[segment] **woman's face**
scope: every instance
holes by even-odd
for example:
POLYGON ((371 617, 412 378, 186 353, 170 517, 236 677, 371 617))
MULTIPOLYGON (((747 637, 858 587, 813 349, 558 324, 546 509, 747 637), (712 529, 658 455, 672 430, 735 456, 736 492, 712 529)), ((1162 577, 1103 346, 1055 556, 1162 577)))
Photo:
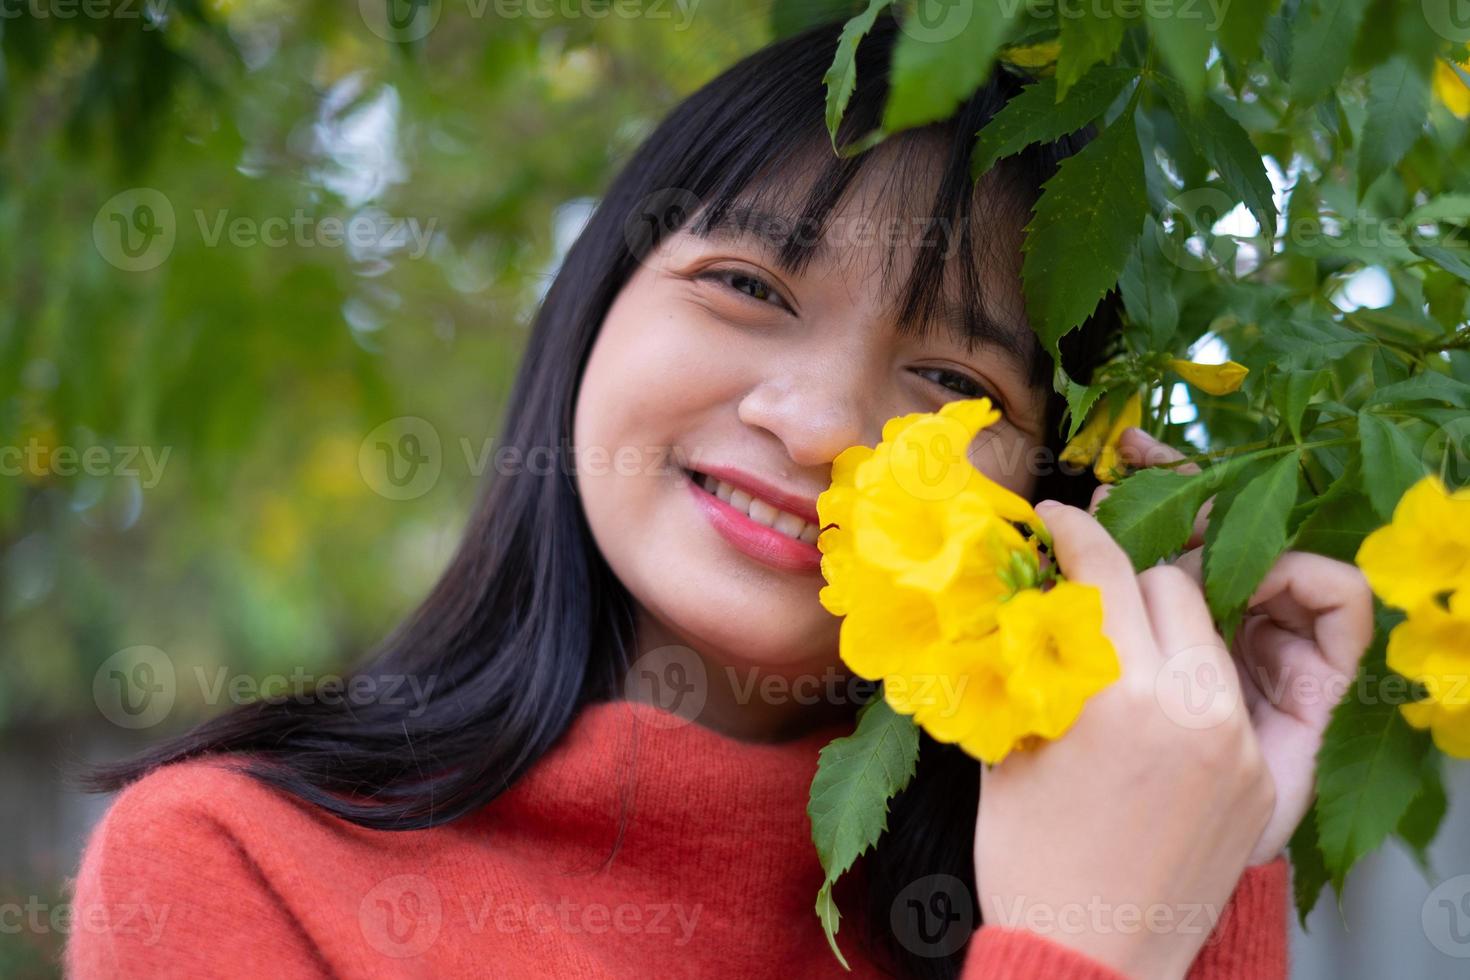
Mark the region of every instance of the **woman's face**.
POLYGON ((1002 409, 1004 419, 971 445, 970 459, 993 479, 1026 496, 1034 480, 1024 462, 1043 441, 1045 393, 1028 383, 1029 336, 1019 286, 1019 227, 972 227, 987 255, 981 275, 997 337, 970 348, 946 326, 901 336, 894 307, 909 265, 925 248, 950 249, 954 231, 884 210, 882 183, 897 176, 880 160, 870 163, 831 220, 815 257, 799 274, 781 270, 769 236, 727 227, 703 237, 685 230, 668 237, 639 266, 608 311, 590 356, 576 406, 577 480, 585 513, 600 551, 639 606, 639 653, 667 643, 690 647, 712 671, 735 676, 774 673, 789 681, 811 674, 833 674, 839 621, 820 607, 815 502, 829 483, 833 457, 852 444, 876 445, 885 420, 904 413, 934 411, 950 400, 987 395, 1002 409))

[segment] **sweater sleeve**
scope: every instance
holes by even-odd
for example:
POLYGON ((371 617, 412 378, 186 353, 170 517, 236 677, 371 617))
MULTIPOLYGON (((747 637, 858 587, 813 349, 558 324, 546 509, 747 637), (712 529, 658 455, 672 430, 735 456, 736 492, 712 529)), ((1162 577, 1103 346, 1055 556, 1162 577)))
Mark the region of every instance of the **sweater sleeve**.
MULTIPOLYGON (((1187 975, 1188 980, 1284 980, 1287 975, 1287 936, 1286 899, 1288 871, 1284 856, 1264 865, 1248 868, 1187 975)), ((960 980, 1126 980, 1120 973, 1072 949, 1033 932, 987 924, 976 933, 967 954, 960 980)))
POLYGON ((312 944, 296 925, 240 844, 200 803, 210 795, 231 792, 230 775, 187 763, 154 772, 123 791, 91 835, 74 885, 73 926, 65 954, 66 975, 79 980, 102 978, 284 977, 293 979, 322 977, 326 971, 312 944))

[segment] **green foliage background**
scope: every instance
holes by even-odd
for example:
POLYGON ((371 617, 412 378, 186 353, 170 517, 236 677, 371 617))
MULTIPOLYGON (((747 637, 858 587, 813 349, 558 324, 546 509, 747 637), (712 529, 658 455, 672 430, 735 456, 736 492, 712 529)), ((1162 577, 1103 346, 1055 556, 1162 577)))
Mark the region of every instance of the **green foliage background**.
MULTIPOLYGON (((1466 482, 1470 185, 1466 127, 1434 94, 1434 74, 1466 51, 1447 25, 1470 23, 1466 0, 1234 0, 1218 23, 1174 15, 1212 6, 1161 0, 1145 20, 1103 15, 1141 7, 1130 0, 1096 0, 1079 19, 1001 0, 702 2, 587 3, 527 7, 445 1, 424 37, 384 39, 371 1, 103 0, 67 17, 61 0, 0 3, 0 446, 84 450, 168 452, 157 486, 121 475, 61 477, 46 463, 0 480, 0 734, 8 748, 64 730, 100 725, 91 682, 102 661, 136 643, 164 648, 179 666, 253 674, 336 668, 376 642, 421 595, 450 548, 479 481, 474 462, 493 433, 533 307, 579 214, 643 133, 676 100, 744 53, 818 18, 894 9, 932 24, 968 14, 958 31, 906 41, 895 60, 896 89, 884 123, 895 131, 945 114, 983 78, 997 50, 1060 40, 1060 57, 1015 112, 979 137, 987 158, 1096 120, 1105 136, 1042 201, 1026 263, 1028 297, 1041 336, 1055 341, 1120 282, 1130 319, 1126 347, 1107 376, 1058 380, 1080 415, 1117 391, 1164 390, 1149 427, 1204 458, 1246 445, 1264 452, 1204 484, 1166 473, 1124 483, 1110 505, 1134 516, 1134 557, 1173 550, 1186 504, 1207 490, 1269 501, 1262 555, 1290 544, 1346 558, 1412 479, 1429 470, 1466 482), (422 258, 298 242, 279 247, 210 242, 204 230, 220 219, 347 218, 370 207, 434 228, 434 244, 422 258), (357 467, 364 436, 399 415, 425 418, 443 439, 444 474, 425 496, 395 501, 376 492, 357 467), (156 189, 173 206, 178 239, 159 267, 121 270, 94 244, 93 223, 112 197, 135 187, 156 189), (1186 392, 1161 359, 1205 347, 1251 366, 1245 389, 1217 399, 1186 392), (1287 500, 1280 496, 1283 454, 1301 461, 1287 500), (1355 299, 1364 281, 1379 284, 1372 304, 1355 299)), ((1294 851, 1308 897, 1392 832, 1422 851, 1443 813, 1437 754, 1394 713, 1373 709, 1339 719, 1337 746, 1368 738, 1323 777, 1348 815, 1311 821, 1294 851), (1395 763, 1361 771, 1361 758, 1376 748, 1395 763)), ((171 727, 211 711, 181 685, 171 727)), ((74 855, 44 855, 30 873, 55 883, 74 855)), ((1251 584, 1245 579, 1211 595, 1228 619, 1251 584)), ((36 961, 1 956, 0 973, 16 974, 36 961)))

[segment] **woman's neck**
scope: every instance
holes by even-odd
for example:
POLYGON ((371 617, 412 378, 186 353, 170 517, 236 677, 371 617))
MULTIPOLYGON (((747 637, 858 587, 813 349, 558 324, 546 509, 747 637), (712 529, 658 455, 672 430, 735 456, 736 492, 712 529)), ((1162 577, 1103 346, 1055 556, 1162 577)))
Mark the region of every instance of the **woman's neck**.
POLYGON ((636 617, 635 659, 624 686, 624 698, 646 702, 676 713, 697 724, 736 739, 754 742, 778 742, 796 739, 855 714, 860 683, 836 661, 813 668, 810 660, 771 666, 756 664, 691 644, 641 607, 636 617))

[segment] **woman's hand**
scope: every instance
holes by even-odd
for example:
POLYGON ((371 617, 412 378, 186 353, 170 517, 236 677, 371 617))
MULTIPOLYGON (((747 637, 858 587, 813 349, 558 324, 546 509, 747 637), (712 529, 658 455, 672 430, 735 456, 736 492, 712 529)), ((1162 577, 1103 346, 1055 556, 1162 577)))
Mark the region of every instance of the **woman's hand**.
POLYGON ((982 915, 987 923, 1026 929, 1073 948, 1134 978, 1183 977, 1218 919, 1276 807, 1272 779, 1245 711, 1225 711, 1204 726, 1179 723, 1191 714, 1184 690, 1157 682, 1166 664, 1186 663, 1217 678, 1225 703, 1240 704, 1241 691, 1224 642, 1215 629, 1198 584, 1180 569, 1163 565, 1135 575, 1128 558, 1098 522, 1081 509, 1045 502, 1038 509, 1052 534, 1058 563, 1069 579, 1098 586, 1103 596, 1104 628, 1121 658, 1122 677, 1089 701, 1073 728, 1062 739, 1010 757, 983 773, 975 849, 976 872, 982 915))
MULTIPOLYGON (((1276 790, 1276 808, 1251 856, 1250 864, 1265 863, 1279 854, 1311 804, 1315 783, 1315 758, 1332 710, 1350 686, 1372 634, 1372 595, 1365 578, 1355 566, 1310 553, 1289 551, 1278 560, 1251 598, 1233 643, 1232 653, 1244 701, 1276 790)), ((1127 431, 1119 447, 1123 458, 1136 467, 1182 460, 1182 454, 1137 429, 1127 431)), ((1187 551, 1172 563, 1201 582, 1202 542, 1211 504, 1207 503, 1197 518, 1187 551)), ((1194 678, 1184 675, 1171 678, 1182 686, 1194 688, 1197 700, 1210 693, 1194 678)), ((1107 493, 1105 486, 1094 495, 1093 508, 1107 493)), ((1199 472, 1192 464, 1185 464, 1180 472, 1199 472)))

